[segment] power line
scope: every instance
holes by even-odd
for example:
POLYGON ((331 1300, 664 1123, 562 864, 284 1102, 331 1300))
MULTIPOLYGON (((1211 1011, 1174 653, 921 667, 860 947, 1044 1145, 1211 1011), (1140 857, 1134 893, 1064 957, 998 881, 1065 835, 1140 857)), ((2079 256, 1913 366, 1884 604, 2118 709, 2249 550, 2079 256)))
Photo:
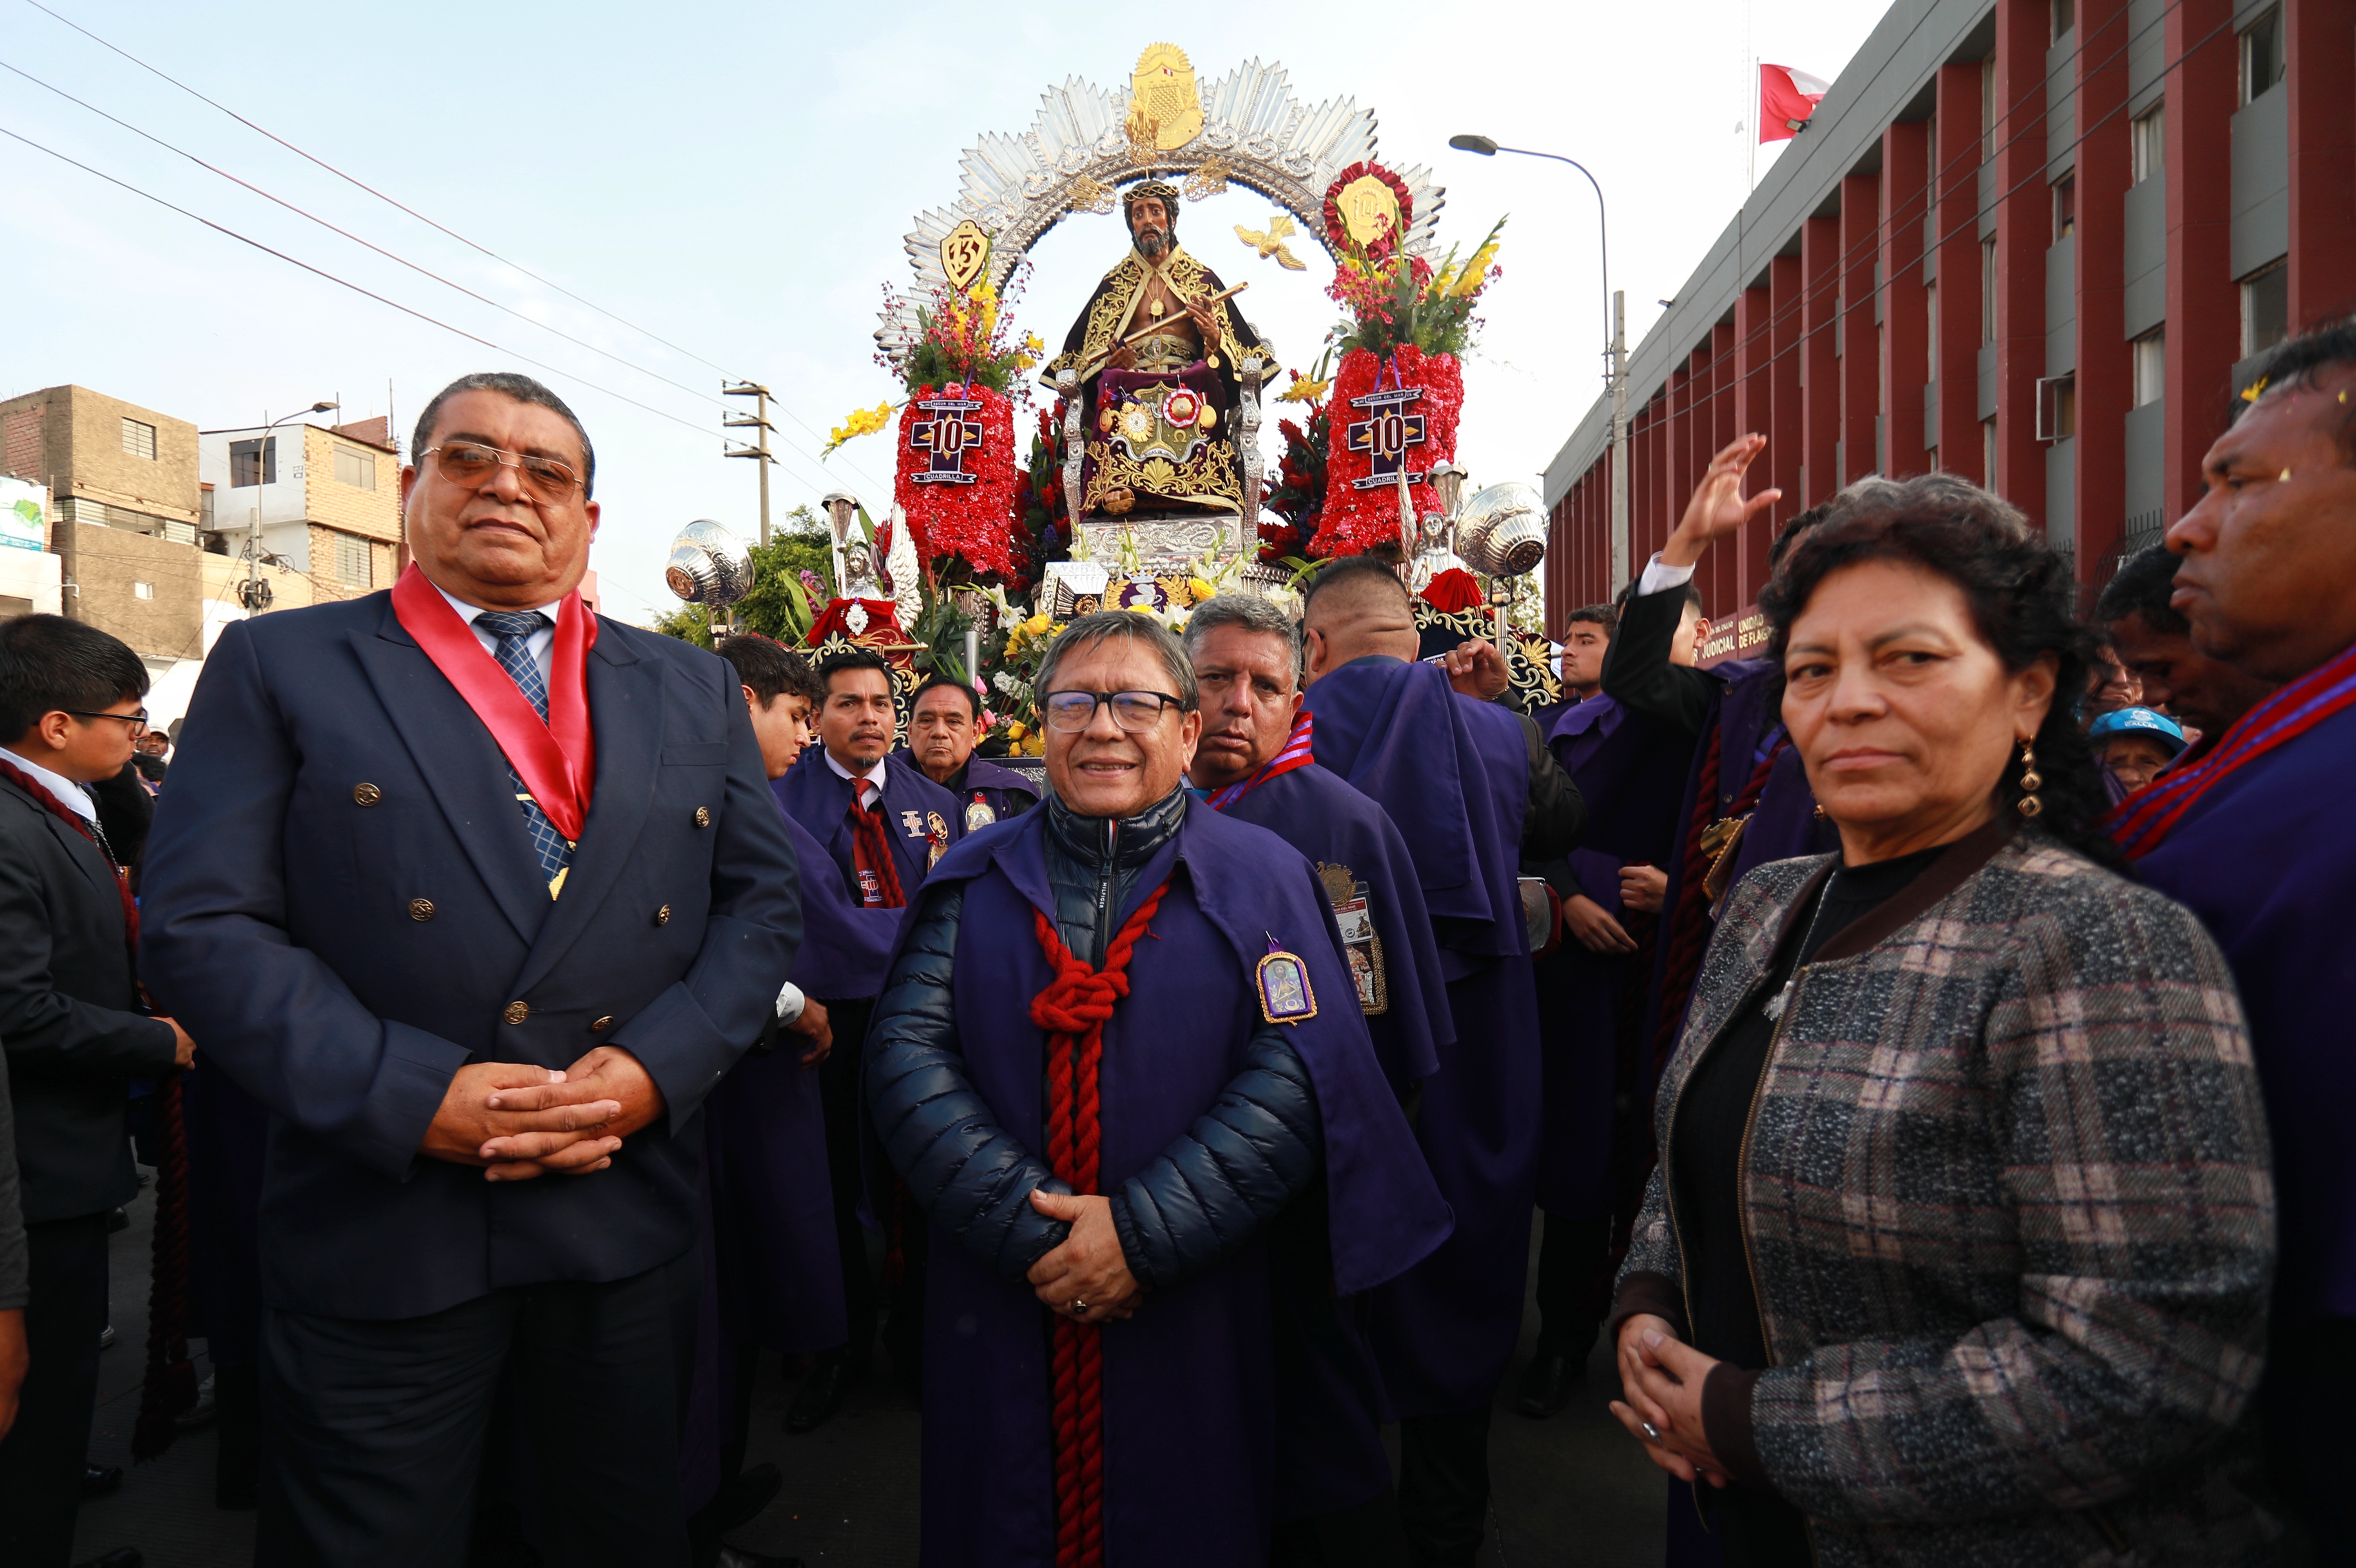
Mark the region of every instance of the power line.
MULTIPOLYGON (((744 380, 721 366, 637 325, 442 224, 290 142, 36 0, 27 0, 27 4, 130 62, 348 184, 458 242, 656 343, 722 374, 727 379, 744 380)), ((780 410, 814 438, 827 439, 790 409, 780 410)), ((882 484, 861 468, 858 473, 873 486, 882 484)))

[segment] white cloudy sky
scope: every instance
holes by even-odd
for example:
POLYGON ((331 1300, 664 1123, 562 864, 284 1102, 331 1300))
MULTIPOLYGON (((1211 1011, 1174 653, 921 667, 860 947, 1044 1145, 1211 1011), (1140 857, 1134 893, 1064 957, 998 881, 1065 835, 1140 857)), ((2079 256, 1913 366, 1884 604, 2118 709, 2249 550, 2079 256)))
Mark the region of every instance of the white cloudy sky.
MULTIPOLYGON (((1447 194, 1440 239, 1472 245, 1498 214, 1512 215, 1483 339, 1471 365, 1460 456, 1479 484, 1535 475, 1597 392, 1601 318, 1594 197, 1572 169, 1524 158, 1480 159, 1446 147, 1461 130, 1580 158, 1612 200, 1613 283, 1627 292, 1632 345, 1730 216, 1744 189, 1750 54, 1834 77, 1882 13, 1871 0, 1661 0, 1655 4, 1273 4, 1150 10, 1106 4, 475 5, 44 0, 55 11, 450 229, 676 347, 656 341, 361 193, 20 0, 0 0, 1 76, 0 126, 498 346, 496 352, 314 276, 0 136, 0 397, 74 381, 216 428, 340 396, 348 420, 393 411, 403 422, 452 376, 530 360, 581 412, 598 445, 605 521, 594 559, 613 612, 636 619, 669 606, 659 564, 678 525, 703 515, 749 528, 756 514, 752 464, 721 459, 714 366, 772 385, 786 406, 777 510, 841 484, 868 496, 888 489, 886 436, 855 442, 821 467, 813 455, 843 412, 897 394, 871 357, 880 286, 905 279, 902 238, 914 214, 955 198, 960 154, 980 133, 1026 129, 1051 82, 1120 82, 1147 42, 1177 42, 1206 84, 1243 59, 1282 61, 1301 101, 1353 98, 1377 112, 1384 162, 1429 165, 1447 194), (28 74, 519 314, 511 315, 384 259, 44 90, 28 74)), ((1322 251, 1303 242, 1304 273, 1254 260, 1231 226, 1265 227, 1269 204, 1239 189, 1183 210, 1180 238, 1231 282, 1252 280, 1247 309, 1287 363, 1305 369, 1333 317, 1322 251)), ((1043 240, 1021 323, 1053 343, 1125 241, 1117 218, 1081 216, 1043 240)))

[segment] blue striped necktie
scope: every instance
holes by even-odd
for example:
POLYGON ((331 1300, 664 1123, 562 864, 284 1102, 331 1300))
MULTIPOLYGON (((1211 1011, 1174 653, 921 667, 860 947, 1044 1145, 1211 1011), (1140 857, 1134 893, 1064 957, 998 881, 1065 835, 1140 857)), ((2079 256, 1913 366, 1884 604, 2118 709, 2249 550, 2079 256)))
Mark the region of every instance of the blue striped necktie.
MULTIPOLYGON (((542 612, 485 612, 475 616, 474 625, 491 634, 497 641, 495 658, 545 723, 549 713, 549 697, 545 680, 528 646, 533 634, 554 624, 542 612)), ((553 900, 559 893, 575 846, 562 837, 510 764, 509 769, 513 788, 553 900)))

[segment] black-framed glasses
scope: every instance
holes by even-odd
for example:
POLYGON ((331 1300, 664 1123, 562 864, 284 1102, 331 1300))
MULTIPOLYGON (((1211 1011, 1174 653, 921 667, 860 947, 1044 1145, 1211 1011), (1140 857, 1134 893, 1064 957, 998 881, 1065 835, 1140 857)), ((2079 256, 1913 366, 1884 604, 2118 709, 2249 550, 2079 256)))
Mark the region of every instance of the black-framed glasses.
POLYGON ((552 504, 566 501, 582 484, 579 475, 566 463, 540 455, 517 453, 474 443, 452 442, 428 450, 419 456, 434 458, 437 473, 452 483, 476 488, 489 481, 500 465, 517 468, 520 482, 537 498, 552 504))
POLYGON ((1042 701, 1047 726, 1063 732, 1078 732, 1089 727, 1099 706, 1109 705, 1118 726, 1126 732, 1143 732, 1153 729, 1165 708, 1183 709, 1183 699, 1159 692, 1144 690, 1100 692, 1066 690, 1050 693, 1042 701))
POLYGON ((146 734, 150 726, 149 715, 143 709, 134 714, 102 713, 66 709, 61 711, 88 720, 111 720, 125 723, 128 727, 130 738, 135 740, 146 734))

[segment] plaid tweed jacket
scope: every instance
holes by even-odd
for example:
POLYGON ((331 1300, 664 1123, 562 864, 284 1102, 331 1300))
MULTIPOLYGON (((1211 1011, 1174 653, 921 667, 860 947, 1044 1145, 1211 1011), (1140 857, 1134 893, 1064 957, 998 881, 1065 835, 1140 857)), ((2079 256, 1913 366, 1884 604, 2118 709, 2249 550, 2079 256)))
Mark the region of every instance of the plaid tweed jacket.
MULTIPOLYGON (((1739 1480, 1771 1486, 1805 1514, 1823 1564, 2215 1563, 2270 1561, 2274 1524, 2245 1490, 2255 1461, 2247 1413, 2260 1375, 2275 1240, 2268 1144, 2244 1017, 2224 959, 2187 910, 2007 819, 1961 841, 1897 896, 1829 941, 1798 975, 1754 1103, 1740 1209, 1772 1368, 1714 1371, 1703 1393, 1708 1436, 1739 1480)), ((1678 1096, 1696 1061, 1771 976, 1789 923, 1834 865, 1823 856, 1758 867, 1734 891, 1707 955, 1687 1023, 1659 1087, 1655 1127, 1668 1164, 1678 1096)), ((1686 1324, 1679 1246, 1656 1168, 1622 1278, 1618 1317, 1646 1310, 1686 1324)))

